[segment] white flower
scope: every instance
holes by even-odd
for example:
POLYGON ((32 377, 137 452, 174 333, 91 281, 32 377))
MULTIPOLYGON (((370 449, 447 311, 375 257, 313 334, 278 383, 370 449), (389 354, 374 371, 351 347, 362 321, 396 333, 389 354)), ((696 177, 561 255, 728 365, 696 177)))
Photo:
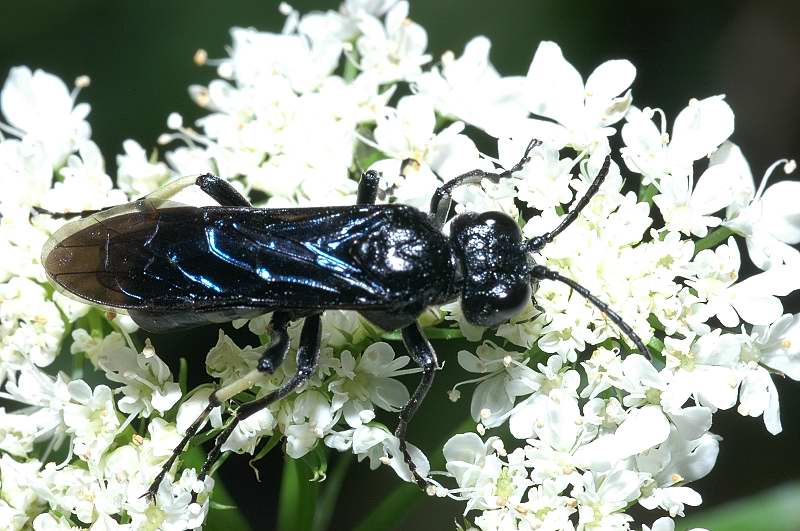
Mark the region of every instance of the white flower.
POLYGON ((427 165, 446 180, 485 164, 480 160, 477 148, 471 139, 462 133, 464 126, 462 122, 456 122, 438 133, 434 133, 436 121, 432 100, 424 96, 407 96, 399 100, 396 109, 387 108, 384 115, 377 120, 374 136, 378 148, 385 153, 399 160, 412 159, 418 163, 427 165))
MULTIPOLYGON (((569 203, 573 197, 573 193, 569 186, 572 179, 572 170, 576 163, 574 159, 566 158, 560 159, 558 150, 553 146, 544 144, 532 150, 530 161, 524 166, 522 170, 514 174, 518 191, 517 198, 538 210, 543 211, 560 205, 569 203)), ((518 161, 520 153, 524 152, 526 140, 500 138, 498 142, 499 158, 504 165, 512 166, 518 161)))
POLYGON ((49 409, 22 410, 21 413, 7 413, 4 407, 0 407, 0 449, 13 456, 25 457, 32 452, 34 442, 43 438, 60 425, 60 419, 56 413, 49 409))
POLYGON ((67 164, 59 170, 64 180, 54 184, 53 188, 47 191, 42 199, 42 206, 54 212, 70 212, 95 209, 126 202, 127 198, 126 194, 120 190, 114 190, 112 180, 105 172, 105 163, 97 145, 89 140, 79 142, 77 146, 79 151, 77 155, 73 154, 67 158, 67 164))
POLYGON ((594 439, 598 432, 597 426, 585 421, 580 412, 577 399, 562 393, 551 393, 550 396, 536 395, 526 403, 528 407, 514 415, 510 427, 514 436, 518 438, 527 437, 536 437, 529 439, 525 451, 527 466, 532 467, 531 478, 535 483, 541 483, 547 479, 555 479, 562 477, 573 479, 578 467, 585 464, 577 456, 582 447, 594 439))
MULTIPOLYGON (((550 320, 542 329, 542 334, 537 343, 543 352, 558 354, 567 361, 574 362, 577 358, 577 352, 584 349, 587 342, 592 341, 594 337, 588 324, 591 310, 584 306, 573 306, 570 314, 562 313, 553 314, 550 320)), ((569 290, 554 282, 544 282, 538 287, 534 300, 545 310, 544 317, 550 317, 547 311, 552 307, 544 301, 550 299, 554 302, 558 299, 567 299, 569 290)), ((569 306, 566 300, 560 300, 558 305, 562 308, 569 306)))
POLYGON ((129 414, 140 414, 145 417, 152 415, 154 410, 162 414, 169 410, 181 397, 180 386, 172 380, 172 375, 168 367, 155 353, 147 339, 143 352, 138 352, 127 346, 107 353, 105 358, 98 360, 98 366, 104 370, 109 380, 123 384, 120 390, 125 396, 117 403, 121 412, 129 414))
POLYGON ((763 414, 766 427, 770 433, 776 434, 782 431, 779 412, 779 400, 776 388, 768 371, 770 369, 796 380, 800 377, 800 359, 798 347, 800 340, 800 315, 785 314, 769 326, 754 326, 750 334, 740 336, 742 340, 741 358, 743 365, 740 371, 742 382, 740 390, 740 403, 738 410, 742 415, 759 416, 763 414))
POLYGON ((570 531, 574 529, 574 525, 569 517, 576 512, 574 500, 564 495, 563 491, 567 488, 567 482, 561 479, 556 481, 547 480, 541 485, 537 485, 530 488, 527 493, 528 500, 514 508, 520 512, 516 515, 522 520, 522 524, 528 526, 532 529, 538 529, 550 531, 563 530, 570 531))
MULTIPOLYGON (((222 447, 222 451, 233 451, 237 453, 246 453, 253 454, 262 437, 272 435, 277 422, 270 409, 265 408, 251 415, 238 423, 231 434, 225 441, 222 447)), ((286 429, 287 437, 287 454, 290 450, 294 454, 304 455, 306 451, 298 450, 296 426, 291 426, 286 429)), ((309 448, 316 441, 315 437, 309 444, 309 448)))
POLYGON ((63 516, 56 517, 48 513, 49 514, 41 514, 35 517, 32 523, 33 531, 78 531, 80 528, 71 524, 68 519, 63 516))
POLYGON ((83 380, 74 380, 67 385, 72 400, 64 406, 64 421, 68 428, 69 433, 74 434, 74 453, 92 465, 97 464, 105 451, 112 443, 120 424, 114 405, 111 389, 104 385, 99 385, 93 389, 83 380))
MULTIPOLYGON (((149 436, 141 442, 140 451, 140 460, 151 467, 146 471, 141 470, 148 482, 154 478, 161 466, 171 455, 182 439, 186 430, 180 430, 173 424, 167 423, 164 419, 158 418, 154 418, 148 424, 147 428, 149 436)), ((219 427, 222 423, 218 423, 215 427, 219 427)))
POLYGON ((287 438, 286 445, 286 452, 290 457, 297 458, 301 457, 310 451, 318 441, 324 437, 338 421, 338 415, 333 409, 330 401, 319 391, 307 390, 296 398, 290 406, 283 406, 284 411, 288 409, 288 415, 280 420, 284 425, 283 430, 287 438))
POLYGON ((459 487, 455 492, 468 500, 465 512, 475 509, 490 509, 520 502, 525 491, 530 484, 526 471, 520 460, 510 459, 507 464, 495 453, 500 439, 493 437, 484 442, 475 433, 466 433, 453 436, 443 447, 447 470, 454 478, 459 487))
POLYGON ((339 60, 341 47, 331 46, 329 41, 319 43, 310 41, 302 35, 278 34, 258 31, 248 28, 232 28, 230 32, 232 40, 231 58, 220 65, 218 72, 228 74, 235 79, 240 86, 256 86, 266 90, 281 77, 285 78, 294 90, 301 93, 313 90, 333 71, 339 60))
POLYGON ((670 516, 683 515, 684 505, 698 506, 702 500, 699 494, 691 488, 682 485, 708 475, 714 465, 718 454, 718 438, 706 432, 696 438, 697 433, 683 432, 673 427, 667 441, 659 447, 636 457, 637 469, 652 476, 652 480, 644 485, 640 504, 646 508, 653 509, 658 506, 670 512, 670 516))
POLYGON ((589 472, 583 474, 580 481, 573 490, 571 494, 578 501, 579 529, 611 529, 623 527, 633 518, 621 511, 640 496, 640 489, 643 482, 643 475, 622 468, 618 468, 606 474, 600 474, 589 472))
POLYGON ((778 266, 737 283, 740 260, 740 254, 732 236, 727 243, 719 246, 715 250, 707 249, 699 252, 688 267, 693 274, 693 278, 687 280, 687 284, 697 290, 698 296, 706 300, 706 310, 709 315, 715 315, 724 326, 731 327, 738 325, 740 319, 753 324, 764 325, 774 322, 782 313, 782 304, 776 296, 786 296, 800 286, 800 276, 798 267, 786 265, 778 266))
POLYGON ((623 126, 621 134, 626 145, 621 151, 629 170, 643 174, 643 184, 658 183, 670 175, 679 179, 686 175, 693 175, 693 162, 713 153, 734 131, 734 113, 721 95, 701 100, 692 99, 687 107, 679 113, 674 123, 671 141, 666 129, 666 118, 662 110, 645 108, 643 112, 633 107, 626 117, 627 123, 623 126), (661 129, 657 128, 651 119, 656 111, 661 115, 661 129))
POLYGON ((800 380, 800 314, 785 314, 773 323, 767 326, 754 326, 742 349, 742 357, 744 361, 756 361, 789 377, 794 380, 800 380))
POLYGON ((145 150, 134 140, 128 139, 123 142, 124 154, 118 155, 116 159, 118 171, 116 185, 121 189, 136 198, 146 195, 155 190, 169 178, 169 170, 163 162, 155 162, 148 160, 145 150))
POLYGON ((181 531, 198 528, 202 525, 209 508, 208 494, 213 487, 213 480, 207 476, 204 483, 198 482, 195 469, 185 469, 179 481, 172 483, 168 481, 162 481, 157 492, 154 506, 146 499, 140 499, 128 505, 128 513, 131 517, 132 529, 159 529, 165 531, 181 531), (197 504, 191 501, 193 492, 200 495, 197 504))
POLYGON ((226 385, 243 377, 255 368, 265 348, 253 348, 248 346, 243 349, 238 347, 234 341, 221 330, 219 330, 217 344, 210 349, 205 361, 207 372, 212 376, 220 380, 221 385, 226 385))
POLYGON ((470 372, 483 375, 475 380, 469 380, 457 385, 454 389, 464 383, 481 382, 474 390, 470 407, 472 418, 488 427, 493 427, 499 425, 513 408, 515 394, 509 386, 513 385, 515 375, 512 369, 519 363, 523 363, 525 358, 523 353, 504 350, 492 342, 486 341, 477 347, 475 354, 463 350, 458 352, 458 362, 461 367, 470 372))
MULTIPOLYGON (((325 444, 340 451, 351 449, 357 456, 359 462, 367 458, 369 462, 370 469, 374 470, 383 463, 389 465, 402 480, 408 482, 412 481, 412 475, 399 448, 399 440, 384 427, 365 425, 340 432, 331 432, 325 439, 325 444)), ((407 444, 407 449, 418 472, 423 477, 427 476, 430 470, 429 462, 423 453, 413 444, 407 444)))
POLYGON ((738 337, 731 334, 723 334, 717 329, 708 334, 697 338, 691 336, 680 340, 669 337, 665 339, 665 347, 663 353, 666 357, 667 367, 674 370, 674 374, 669 383, 668 387, 661 395, 662 402, 668 410, 679 409, 691 396, 698 405, 709 407, 714 411, 718 409, 729 409, 735 404, 739 385, 741 378, 736 368, 740 359, 741 341, 738 337))
POLYGON ((631 104, 631 94, 628 88, 634 80, 636 69, 628 60, 614 60, 603 63, 590 75, 585 84, 576 69, 565 60, 558 45, 545 40, 538 47, 529 68, 526 80, 526 93, 529 109, 535 114, 556 121, 561 127, 539 120, 532 121, 530 129, 544 134, 530 136, 554 143, 558 147, 569 145, 581 150, 598 146, 607 146, 607 137, 614 133, 610 126, 622 119, 631 104))
POLYGON ((487 328, 475 325, 466 320, 459 300, 454 302, 444 305, 440 308, 446 312, 445 318, 449 321, 456 321, 460 331, 467 340, 474 342, 480 341, 487 328))
POLYGON ((414 83, 417 93, 430 97, 439 113, 464 121, 488 132, 494 136, 500 136, 507 133, 508 124, 525 117, 527 113, 523 96, 523 78, 517 76, 501 77, 489 60, 490 40, 482 35, 468 41, 461 57, 455 58, 453 52, 445 52, 441 59, 441 68, 437 65, 415 78, 414 83))
POLYGON ((0 142, 0 185, 7 191, 0 200, 4 210, 4 216, 9 214, 7 208, 23 205, 27 206, 37 204, 50 187, 52 183, 53 169, 52 163, 48 158, 45 146, 41 141, 30 136, 25 136, 21 140, 9 139, 0 142))
POLYGON ((426 31, 418 24, 408 19, 409 3, 403 0, 393 5, 386 14, 384 24, 374 17, 362 12, 358 16, 358 28, 362 34, 356 41, 356 47, 361 56, 360 65, 362 70, 371 72, 383 83, 399 80, 410 80, 421 72, 420 66, 430 61, 431 56, 425 53, 428 40, 426 31))
POLYGON ((387 411, 399 411, 409 399, 409 393, 405 386, 395 378, 400 375, 415 371, 402 370, 410 360, 408 356, 400 356, 396 358, 392 348, 388 343, 378 342, 368 346, 357 361, 349 351, 345 351, 340 354, 341 366, 334 369, 338 377, 333 379, 328 385, 328 389, 333 393, 333 407, 337 410, 341 408, 345 419, 350 427, 356 428, 365 423, 371 422, 375 416, 373 405, 387 411))
POLYGON ((93 522, 97 517, 98 513, 108 509, 115 510, 105 505, 106 499, 103 490, 102 480, 82 467, 70 465, 58 469, 54 463, 50 462, 45 465, 39 473, 27 479, 29 487, 54 510, 66 515, 74 515, 77 520, 87 524, 93 522))
POLYGON ((513 344, 527 349, 532 347, 541 335, 544 324, 539 320, 534 319, 541 313, 532 303, 526 306, 520 313, 515 316, 507 323, 502 324, 498 326, 495 332, 497 336, 505 338, 513 344))
POLYGON ((779 399, 777 389, 768 371, 762 367, 748 367, 742 371, 742 379, 739 391, 739 397, 740 403, 737 410, 741 415, 756 417, 763 415, 764 422, 768 431, 774 435, 782 432, 782 425, 780 420, 779 399))
POLYGON ((79 142, 88 139, 90 135, 90 126, 85 120, 91 108, 86 102, 75 105, 74 94, 70 94, 66 86, 58 77, 38 69, 33 72, 26 66, 12 67, 0 95, 0 108, 11 126, 16 129, 16 136, 23 137, 28 135, 34 139, 40 141, 45 148, 51 166, 56 167, 61 165, 79 142))
POLYGON ((64 323, 57 307, 52 301, 47 300, 44 288, 31 280, 23 277, 13 277, 6 283, 0 284, 0 350, 0 359, 5 369, 19 369, 28 362, 40 367, 49 366, 53 361, 58 351, 64 331, 64 323))
MULTIPOLYGON (((0 199, 0 252, 4 258, 0 264, 0 282, 6 282, 15 277, 25 277, 42 282, 46 281, 46 276, 39 262, 42 247, 47 239, 47 234, 38 227, 38 222, 43 216, 35 217, 36 227, 31 224, 30 211, 26 206, 27 202, 22 198, 15 198, 13 194, 9 194, 9 202, 0 199)), ((17 186, 8 185, 13 189, 17 186)))
POLYGON ((329 310, 324 312, 321 319, 322 325, 323 343, 337 349, 341 348, 348 349, 351 345, 360 343, 371 337, 371 326, 359 313, 351 311, 335 310, 329 310))
MULTIPOLYGON (((198 386, 179 406, 176 418, 176 426, 179 433, 184 434, 191 424, 197 419, 208 404, 209 396, 216 390, 209 386, 198 386)), ((213 408, 209 416, 209 419, 213 427, 218 428, 222 425, 222 407, 218 406, 213 408)), ((205 422, 198 428, 198 432, 205 423, 205 422)))
POLYGON ((586 372, 587 384, 581 392, 581 398, 594 398, 606 390, 615 385, 615 380, 622 372, 621 360, 619 353, 605 348, 599 348, 594 351, 589 360, 580 362, 586 372))
POLYGON ((31 459, 26 462, 17 461, 8 455, 1 455, 0 460, 0 495, 2 499, 0 503, 0 516, 8 516, 9 520, 2 520, 10 525, 12 530, 23 529, 23 525, 29 521, 30 515, 36 514, 44 510, 43 501, 31 487, 38 475, 39 470, 42 465, 37 459, 31 459))
POLYGON ((729 179, 735 182, 739 190, 737 201, 728 207, 724 225, 745 238, 749 255, 754 264, 761 269, 765 270, 777 264, 800 264, 800 251, 791 246, 800 243, 800 221, 795 204, 792 199, 798 195, 800 183, 793 181, 781 181, 767 187, 768 180, 778 166, 783 166, 784 173, 790 173, 795 165, 793 161, 781 160, 775 162, 768 168, 756 190, 751 170, 739 147, 727 141, 712 157, 712 163, 717 162, 728 167, 729 179))
POLYGON ((0 500, 0 521, 5 522, 9 531, 21 531, 30 519, 28 514, 23 511, 16 508, 4 501, 0 500))
POLYGON ((722 222, 721 218, 711 216, 734 202, 735 192, 726 166, 712 163, 692 187, 693 177, 691 173, 664 175, 659 182, 660 193, 652 199, 662 212, 668 229, 704 238, 708 232, 707 227, 718 227, 722 222))

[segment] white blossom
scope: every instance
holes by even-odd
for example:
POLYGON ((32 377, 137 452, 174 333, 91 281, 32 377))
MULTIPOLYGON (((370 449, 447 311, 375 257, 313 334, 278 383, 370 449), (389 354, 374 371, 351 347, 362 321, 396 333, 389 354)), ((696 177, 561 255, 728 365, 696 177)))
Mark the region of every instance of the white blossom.
POLYGON ((528 70, 526 81, 526 96, 529 109, 536 115, 556 121, 561 127, 554 127, 547 122, 536 120, 531 123, 530 129, 544 134, 531 136, 553 143, 558 147, 569 144, 579 150, 601 146, 606 149, 608 136, 615 132, 609 127, 622 119, 631 104, 631 93, 628 88, 633 82, 636 72, 635 67, 626 60, 607 61, 595 69, 585 82, 575 68, 565 60, 558 44, 545 40, 538 47, 528 70))
MULTIPOLYGON (((188 88, 202 115, 191 124, 186 110, 170 113, 157 146, 125 140, 114 182, 88 124, 89 104, 76 101, 88 78, 79 76, 72 91, 54 75, 25 67, 12 68, 0 92, 0 256, 0 516, 10 530, 176 531, 204 526, 214 484, 179 457, 159 484, 154 503, 142 496, 202 412, 197 434, 206 440, 236 421, 221 451, 262 455, 262 447, 294 459, 348 451, 373 469, 387 464, 403 482, 416 481, 406 461, 410 457, 431 495, 458 500, 471 527, 483 531, 629 529, 675 531, 675 519, 702 503, 703 493, 692 483, 713 472, 722 439, 711 432, 715 412, 734 408, 742 416, 761 417, 770 434, 782 431, 776 375, 800 381, 800 315, 784 314, 783 298, 800 286, 800 214, 796 179, 767 183, 777 168, 790 176, 796 162, 781 158, 768 168, 757 189, 741 149, 730 141, 735 117, 723 95, 691 100, 670 126, 663 109, 631 105, 636 67, 622 58, 601 63, 585 80, 552 41, 538 45, 526 76, 500 74, 490 60, 491 41, 483 35, 469 39, 460 57, 449 51, 432 65, 426 29, 409 18, 410 3, 396 0, 346 0, 340 8, 303 14, 282 2, 282 29, 231 28, 231 45, 221 59, 199 50, 195 62, 215 67, 210 82, 188 88), (494 330, 469 323, 456 293, 443 306, 427 308, 417 319, 428 338, 460 338, 457 364, 440 357, 440 364, 469 375, 447 393, 454 403, 467 391, 474 432, 454 434, 442 448, 425 450, 445 455, 444 470, 431 470, 427 454, 409 442, 407 456, 391 427, 420 371, 398 343, 398 331, 380 330, 356 310, 327 310, 322 316, 318 368, 287 396, 237 422, 236 411, 245 401, 266 397, 294 378, 303 319, 291 321, 287 357, 274 373, 258 378, 253 373, 273 334, 271 313, 233 323, 259 337, 256 346, 241 347, 222 331, 205 357, 205 370, 214 381, 188 387, 182 367, 180 382, 138 329, 135 315, 112 315, 52 288, 41 262, 41 247, 65 221, 39 211, 72 212, 98 209, 136 199, 181 176, 214 172, 260 206, 284 208, 354 204, 363 167, 381 172, 378 202, 410 205, 426 213, 435 189, 472 169, 502 175, 452 189, 452 213, 502 211, 518 223, 525 239, 552 233, 590 189, 609 156, 605 180, 571 225, 527 259, 576 281, 623 318, 625 328, 565 283, 545 279, 533 286, 531 304, 494 330), (752 262, 764 272, 745 277, 736 239, 743 238, 752 262), (636 504, 657 512, 645 526, 626 511, 636 504), (235 396, 218 405, 211 395, 221 386, 235 396), (628 327, 649 347, 651 358, 634 346, 628 327), (542 142, 525 155, 528 159, 510 175, 533 138, 542 142), (498 141, 484 149, 486 134, 498 141)), ((172 200, 194 205, 214 203, 192 185, 172 200)), ((429 392, 428 407, 445 398, 429 392)), ((451 406, 467 414, 465 401, 451 406)), ((466 266, 455 262, 456 279, 466 266)))
POLYGON ((59 166, 75 148, 78 142, 89 138, 90 127, 86 119, 91 107, 85 103, 76 104, 66 85, 57 77, 42 70, 31 71, 27 66, 19 66, 11 69, 0 94, 0 109, 17 137, 30 137, 41 142, 52 166, 59 166))
POLYGON ((712 157, 712 163, 717 161, 728 168, 729 178, 737 184, 739 193, 736 201, 727 208, 724 225, 745 238, 749 256, 756 266, 765 270, 776 264, 797 264, 800 260, 800 252, 792 246, 800 242, 800 222, 790 200, 798 194, 797 183, 793 181, 780 181, 767 187, 768 180, 777 167, 782 166, 785 173, 790 173, 796 164, 785 159, 777 161, 769 167, 762 178, 757 191, 749 165, 738 146, 727 141, 712 157))

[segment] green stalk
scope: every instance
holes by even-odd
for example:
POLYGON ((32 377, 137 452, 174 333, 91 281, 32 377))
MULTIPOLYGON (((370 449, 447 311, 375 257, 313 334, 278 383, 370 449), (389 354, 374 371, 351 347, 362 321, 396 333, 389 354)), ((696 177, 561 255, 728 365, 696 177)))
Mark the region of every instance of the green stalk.
POLYGON ((181 357, 179 361, 179 376, 178 381, 182 396, 186 395, 188 388, 188 362, 185 357, 181 357))
POLYGON ((100 315, 99 310, 93 309, 86 314, 89 327, 89 332, 92 337, 103 337, 103 320, 100 315))
POLYGON ((256 480, 260 482, 260 472, 255 464, 266 456, 282 439, 282 434, 274 433, 267 442, 258 452, 254 457, 249 460, 248 464, 255 474, 256 480))
POLYGON ((340 454, 332 473, 328 478, 317 504, 312 529, 314 531, 327 531, 331 522, 346 474, 353 459, 353 454, 340 454))
POLYGON ((348 83, 352 82, 359 74, 359 70, 355 63, 359 60, 358 54, 354 49, 351 53, 350 58, 345 57, 344 62, 344 68, 342 78, 348 83))
POLYGON ((72 367, 71 376, 73 380, 82 379, 84 375, 84 369, 85 355, 82 351, 73 355, 72 360, 72 367))
POLYGON ((278 512, 277 531, 312 531, 315 509, 319 488, 318 484, 310 482, 310 474, 306 472, 305 466, 298 460, 286 456, 281 482, 278 512))
POLYGON ((714 247, 726 240, 732 235, 734 234, 728 227, 720 226, 705 237, 695 242, 695 255, 701 251, 707 249, 714 247))
MULTIPOLYGON (((437 328, 433 327, 424 329, 425 334, 428 339, 459 339, 464 337, 459 328, 437 328)), ((397 331, 387 332, 381 335, 381 339, 392 341, 398 341, 402 340, 402 335, 400 331, 396 330, 397 331)))
POLYGON ((652 205, 653 201, 653 197, 659 192, 657 188, 654 184, 650 184, 645 186, 641 186, 638 193, 638 202, 645 202, 652 205))

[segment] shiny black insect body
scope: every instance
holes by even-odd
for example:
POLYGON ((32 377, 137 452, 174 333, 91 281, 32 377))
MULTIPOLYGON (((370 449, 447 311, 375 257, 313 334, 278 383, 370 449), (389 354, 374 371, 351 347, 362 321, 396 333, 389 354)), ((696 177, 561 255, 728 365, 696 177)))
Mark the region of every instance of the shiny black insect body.
POLYGON ((554 231, 526 241, 515 221, 501 212, 467 213, 454 217, 448 237, 441 230, 448 216, 451 190, 459 185, 506 178, 522 168, 538 141, 530 143, 521 161, 511 169, 495 173, 475 170, 452 180, 434 192, 429 214, 405 205, 376 205, 379 174, 366 171, 361 180, 355 206, 277 209, 255 208, 226 182, 210 175, 185 179, 135 202, 93 213, 58 230, 43 248, 42 261, 49 277, 62 290, 84 301, 127 312, 144 329, 156 332, 271 313, 272 338, 254 373, 213 393, 203 414, 195 421, 148 491, 151 496, 186 444, 202 425, 212 408, 253 384, 261 372, 271 373, 281 363, 290 345, 286 327, 292 320, 304 317, 297 357, 297 373, 286 385, 259 399, 241 405, 218 438, 201 471, 203 477, 219 457, 223 443, 239 421, 287 395, 305 382, 317 367, 320 344, 320 313, 327 309, 352 309, 385 330, 399 329, 411 358, 422 368, 422 380, 400 413, 396 432, 404 458, 419 486, 426 486, 405 448, 408 424, 429 389, 439 365, 435 353, 416 320, 427 307, 460 299, 465 318, 474 324, 494 327, 518 313, 530 299, 535 280, 550 279, 567 283, 603 311, 646 354, 645 345, 621 318, 577 283, 533 261, 532 255, 571 224, 599 187, 609 169, 608 159, 587 191, 554 231), (190 185, 197 185, 220 206, 194 207, 170 201, 171 196, 190 185))

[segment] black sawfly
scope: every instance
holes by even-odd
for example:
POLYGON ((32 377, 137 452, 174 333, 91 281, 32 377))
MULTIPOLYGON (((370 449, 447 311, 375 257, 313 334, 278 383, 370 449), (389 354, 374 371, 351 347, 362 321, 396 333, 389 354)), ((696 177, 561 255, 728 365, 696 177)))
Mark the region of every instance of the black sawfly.
POLYGON ((492 328, 510 319, 528 303, 537 280, 548 279, 565 283, 597 307, 626 334, 641 353, 648 354, 646 346, 620 316, 576 282, 534 261, 533 256, 571 224, 597 191, 609 170, 609 156, 585 193, 553 231, 526 240, 514 220, 502 212, 464 213, 452 218, 449 236, 441 232, 450 212, 452 190, 458 186, 508 178, 523 168, 539 141, 531 141, 520 161, 510 169, 494 173, 476 169, 451 180, 434 191, 428 213, 403 204, 376 204, 380 176, 372 170, 364 173, 358 186, 357 205, 282 209, 255 208, 226 181, 211 175, 182 178, 160 190, 130 203, 90 213, 56 231, 42 249, 42 265, 57 288, 77 299, 128 314, 146 331, 161 332, 271 313, 271 339, 254 372, 212 394, 206 408, 189 429, 146 493, 153 498, 162 479, 213 409, 254 384, 261 373, 272 373, 282 362, 289 348, 288 324, 304 317, 299 343, 296 374, 281 387, 263 397, 241 405, 217 438, 199 474, 202 481, 219 457, 223 443, 240 421, 283 397, 304 383, 317 368, 321 335, 320 314, 327 309, 353 310, 386 331, 399 329, 409 355, 422 369, 421 381, 401 411, 395 432, 404 460, 419 487, 428 486, 407 451, 406 434, 409 423, 432 384, 440 363, 416 320, 427 307, 459 300, 466 320, 474 324, 492 328), (219 204, 214 206, 188 206, 169 199, 194 184, 219 204))

